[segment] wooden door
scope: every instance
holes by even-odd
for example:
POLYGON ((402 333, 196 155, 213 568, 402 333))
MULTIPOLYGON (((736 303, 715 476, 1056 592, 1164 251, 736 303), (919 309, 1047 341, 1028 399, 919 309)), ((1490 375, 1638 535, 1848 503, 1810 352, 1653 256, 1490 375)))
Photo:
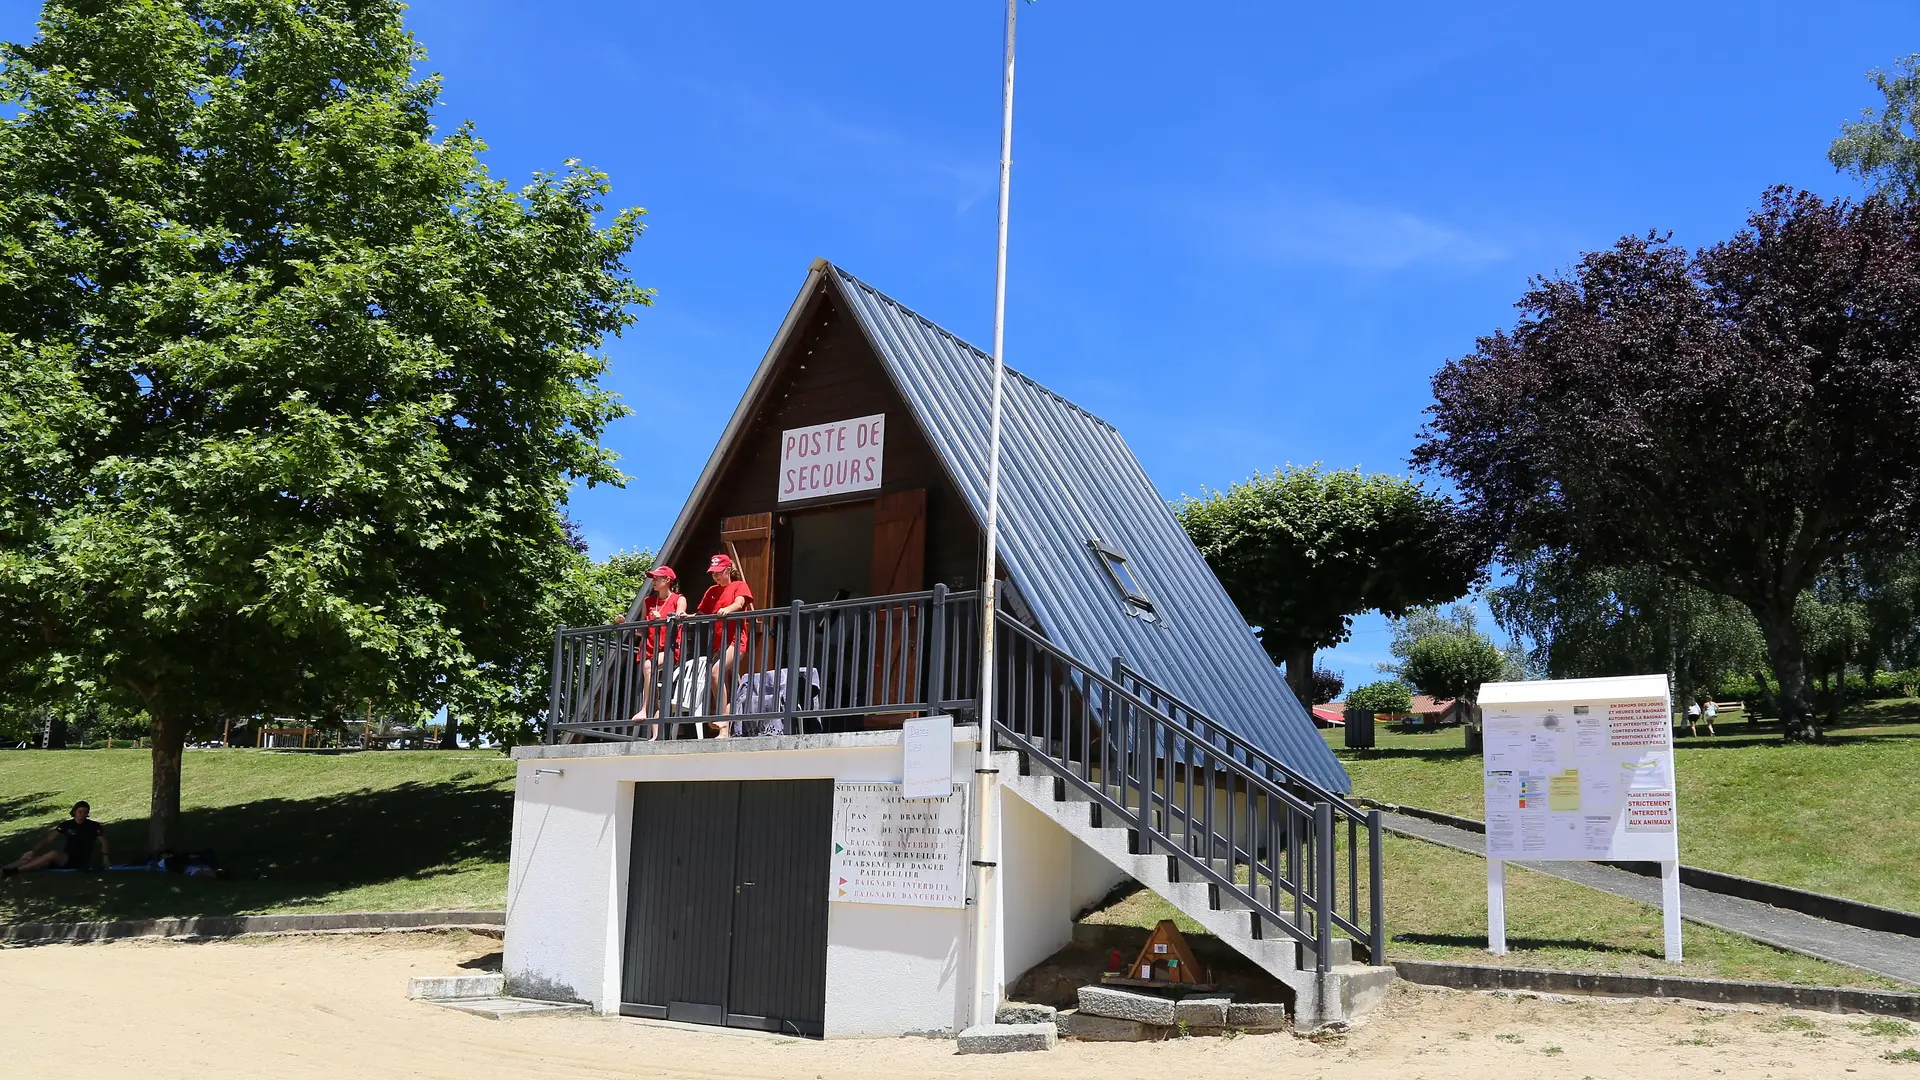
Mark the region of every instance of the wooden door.
POLYGON ((763 513, 724 518, 721 524, 721 538, 726 549, 733 554, 742 576, 754 593, 754 607, 763 609, 773 603, 772 558, 772 513, 763 513))
MULTIPOLYGON (((877 596, 917 592, 925 589, 926 493, 923 488, 880 495, 874 503, 872 593, 877 596)), ((918 638, 924 631, 921 604, 904 604, 876 610, 874 636, 876 659, 873 678, 873 701, 878 704, 908 701, 924 696, 920 684, 918 638)), ((869 728, 896 728, 913 713, 899 712, 868 716, 869 728)))

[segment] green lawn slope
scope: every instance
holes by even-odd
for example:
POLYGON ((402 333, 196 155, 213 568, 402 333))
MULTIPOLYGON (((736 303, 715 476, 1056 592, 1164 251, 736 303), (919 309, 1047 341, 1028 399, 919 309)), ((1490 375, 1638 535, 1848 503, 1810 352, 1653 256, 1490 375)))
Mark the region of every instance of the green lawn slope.
MULTIPOLYGON (((499 909, 504 906, 514 766, 497 752, 282 753, 236 750, 188 750, 183 766, 182 827, 186 848, 213 850, 232 873, 227 881, 145 873, 29 874, 0 883, 0 922, 97 919, 300 911, 393 911, 499 909)), ((136 860, 144 853, 150 755, 136 750, 73 750, 69 751, 0 751, 0 859, 10 861, 65 816, 74 800, 86 799, 105 829, 115 862, 136 860)))

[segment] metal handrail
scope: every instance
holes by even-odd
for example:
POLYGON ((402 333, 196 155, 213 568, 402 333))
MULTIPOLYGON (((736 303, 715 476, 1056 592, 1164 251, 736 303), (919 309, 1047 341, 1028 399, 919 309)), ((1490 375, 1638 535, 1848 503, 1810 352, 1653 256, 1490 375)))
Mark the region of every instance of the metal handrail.
POLYGON ((1338 793, 1325 788, 1316 781, 1286 764, 1232 731, 1125 663, 1124 659, 1116 658, 1114 662, 1117 681, 1124 685, 1129 681, 1144 689, 1146 696, 1159 699, 1172 707, 1168 712, 1184 712, 1227 744, 1227 748, 1258 761, 1283 775, 1290 784, 1308 791, 1315 798, 1333 803, 1337 810, 1348 816, 1364 818, 1367 811, 1338 793))
POLYGON ((1204 745, 1204 739, 1170 714, 1012 620, 1002 622, 1007 642, 997 660, 1006 671, 1007 707, 995 710, 994 738, 1050 772, 1132 830, 1140 854, 1167 853, 1175 880, 1187 874, 1250 911, 1256 935, 1270 925, 1314 951, 1316 968, 1326 971, 1331 964, 1333 931, 1339 927, 1357 939, 1368 936, 1352 919, 1341 917, 1334 904, 1333 806, 1327 802, 1309 803, 1246 764, 1204 745), (1291 900, 1292 915, 1283 914, 1281 898, 1291 900), (1236 880, 1244 863, 1248 881, 1236 880))
POLYGON ((1168 712, 1182 712, 1227 742, 1231 752, 1240 752, 1286 777, 1288 782, 1310 793, 1315 800, 1329 803, 1348 826, 1349 915, 1342 921, 1357 935, 1363 936, 1371 959, 1385 956, 1384 910, 1381 902, 1384 889, 1383 821, 1380 810, 1363 808, 1337 793, 1331 791, 1241 737, 1116 657, 1113 664, 1117 681, 1130 682, 1143 689, 1147 695, 1173 706, 1168 712), (1358 830, 1363 826, 1368 832, 1369 924, 1364 933, 1358 929, 1358 830))

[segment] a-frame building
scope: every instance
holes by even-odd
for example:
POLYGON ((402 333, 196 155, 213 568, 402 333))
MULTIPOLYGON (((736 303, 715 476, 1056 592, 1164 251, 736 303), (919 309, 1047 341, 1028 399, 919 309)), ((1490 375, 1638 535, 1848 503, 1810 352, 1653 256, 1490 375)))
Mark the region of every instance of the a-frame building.
POLYGON ((1393 974, 1384 956, 1381 817, 1346 800, 1347 777, 1117 430, 1017 372, 1005 380, 999 561, 1005 583, 993 657, 980 656, 991 358, 829 263, 816 261, 660 552, 695 594, 715 553, 735 555, 756 602, 748 611, 559 630, 545 745, 519 747, 504 968, 514 993, 588 1002, 603 1012, 822 1036, 953 1032, 1073 938, 1074 920, 1131 876, 1277 980, 1295 1023, 1310 1028, 1349 1019, 1380 1001, 1393 974), (969 913, 997 909, 978 933, 969 913), (991 724, 979 696, 992 686, 991 724))

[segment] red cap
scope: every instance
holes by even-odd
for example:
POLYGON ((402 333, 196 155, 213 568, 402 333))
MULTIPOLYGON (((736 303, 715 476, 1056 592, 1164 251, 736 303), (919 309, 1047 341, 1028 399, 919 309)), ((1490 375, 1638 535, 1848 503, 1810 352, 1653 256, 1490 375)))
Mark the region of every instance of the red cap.
POLYGON ((677 576, 675 572, 671 567, 664 565, 660 565, 648 571, 646 576, 651 578, 654 577, 663 578, 671 581, 677 580, 677 576))
POLYGON ((708 572, 712 573, 732 570, 734 563, 727 554, 717 554, 709 561, 708 572))

